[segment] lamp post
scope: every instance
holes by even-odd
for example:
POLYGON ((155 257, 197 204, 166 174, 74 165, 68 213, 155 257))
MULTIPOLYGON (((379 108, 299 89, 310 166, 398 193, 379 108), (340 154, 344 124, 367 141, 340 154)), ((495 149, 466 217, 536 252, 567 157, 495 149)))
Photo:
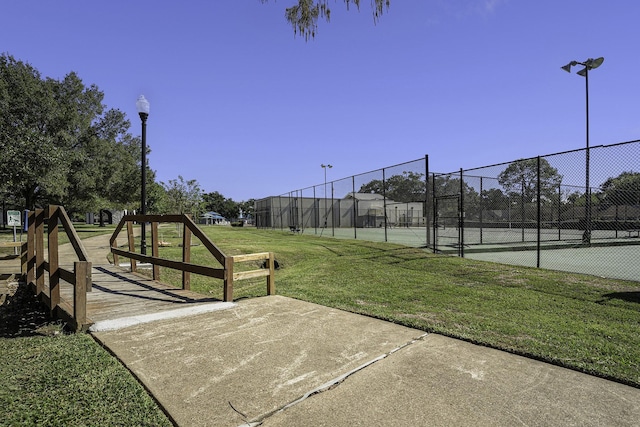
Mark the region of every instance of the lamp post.
POLYGON ((591 58, 588 59, 583 62, 575 61, 575 60, 560 68, 570 73, 572 66, 580 65, 585 67, 576 73, 579 75, 585 77, 586 97, 586 161, 585 176, 586 174, 585 195, 586 202, 585 207, 585 222, 586 222, 584 235, 583 236, 583 243, 590 246, 591 240, 591 230, 592 222, 591 218, 592 210, 592 205, 590 187, 590 153, 589 130, 589 90, 588 77, 589 71, 598 67, 603 63, 604 59, 603 56, 595 59, 591 58))
POLYGON ((326 164, 321 164, 321 166, 324 170, 324 189, 325 209, 324 228, 328 227, 327 226, 327 197, 326 193, 327 187, 326 188, 327 182, 327 168, 332 168, 333 166, 329 164, 325 165, 326 164))
MULTIPOLYGON (((149 114, 150 104, 143 95, 140 95, 136 103, 136 107, 140 117, 142 125, 142 141, 141 164, 141 214, 146 216, 146 122, 149 114)), ((143 220, 141 224, 141 254, 146 255, 146 220, 143 220)))

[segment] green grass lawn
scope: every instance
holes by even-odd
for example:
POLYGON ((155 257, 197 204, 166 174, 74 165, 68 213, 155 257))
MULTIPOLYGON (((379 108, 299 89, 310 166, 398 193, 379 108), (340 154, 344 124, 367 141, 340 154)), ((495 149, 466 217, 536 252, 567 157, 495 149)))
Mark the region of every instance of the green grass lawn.
MULTIPOLYGON (((334 239, 276 231, 210 226, 203 229, 227 255, 273 251, 281 267, 276 273, 276 290, 278 294, 376 317, 423 330, 442 334, 537 358, 640 387, 640 283, 606 279, 590 276, 510 266, 431 254, 422 250, 390 244, 334 239)), ((25 304, 18 315, 26 324, 16 328, 0 327, 0 424, 17 425, 170 425, 169 421, 128 371, 87 335, 57 333, 61 328, 45 319, 31 319, 29 313, 36 309, 25 304)), ((235 282, 235 300, 266 295, 266 280, 262 278, 235 282)), ((217 298, 222 298, 222 281, 192 274, 192 290, 217 298)), ((172 247, 161 248, 161 257, 181 259, 180 239, 174 226, 161 228, 162 240, 172 243, 172 247)), ((212 257, 195 238, 192 253, 192 263, 218 266, 212 257)), ((161 269, 162 280, 179 286, 182 273, 168 269, 161 269)), ((0 316, 19 309, 13 304, 0 306, 0 316)), ((249 262, 242 269, 258 269, 258 263, 249 262)), ((90 227, 82 235, 88 236, 98 232, 90 227)))
MULTIPOLYGON (((22 285, 0 307, 0 425, 13 426, 172 426, 171 422, 130 372, 87 334, 65 334, 61 324, 51 320, 31 291, 22 285)), ((104 233, 112 233, 113 229, 82 225, 76 228, 82 239, 104 233)), ((0 239, 12 240, 12 229, 9 233, 0 233, 0 239)), ((69 241, 61 229, 60 238, 69 241)))
MULTIPOLYGON (((268 251, 274 251, 281 267, 276 273, 276 290, 278 294, 371 316, 427 331, 450 336, 536 358, 640 387, 640 283, 492 263, 432 254, 419 249, 390 244, 351 240, 341 240, 276 231, 210 226, 203 229, 227 255, 268 251)), ((265 295, 267 282, 263 279, 235 282, 234 299, 265 295)), ((222 281, 192 275, 192 290, 222 298, 222 281)), ((192 247, 192 262, 207 265, 217 264, 202 245, 192 247)), ((180 285, 180 272, 162 269, 162 280, 180 285)), ((161 249, 161 256, 180 259, 181 247, 161 249)), ((181 241, 165 230, 164 239, 177 245, 181 241)), ((258 263, 243 268, 258 268, 258 263)))
POLYGON ((0 339, 0 352, 2 359, 0 366, 0 425, 19 426, 172 426, 170 422, 143 388, 119 362, 104 350, 87 334, 74 334, 70 335, 38 336, 0 339))

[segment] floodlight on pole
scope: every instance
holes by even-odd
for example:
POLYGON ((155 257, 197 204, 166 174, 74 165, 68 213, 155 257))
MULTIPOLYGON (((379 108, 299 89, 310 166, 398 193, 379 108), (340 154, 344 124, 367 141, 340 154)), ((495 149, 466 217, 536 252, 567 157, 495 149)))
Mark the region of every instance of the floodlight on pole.
POLYGON ((597 68, 604 62, 604 57, 599 57, 595 59, 590 58, 583 62, 575 61, 575 60, 560 68, 570 73, 573 66, 580 65, 585 67, 576 73, 585 78, 586 96, 586 160, 585 179, 586 183, 585 188, 585 197, 586 201, 585 206, 585 223, 586 221, 585 232, 583 236, 583 243, 590 245, 591 241, 591 214, 592 208, 590 188, 590 152, 589 129, 589 87, 588 78, 589 70, 597 68))
MULTIPOLYGON (((142 123, 142 132, 141 139, 142 137, 141 160, 141 214, 146 216, 146 122, 149 115, 150 108, 150 104, 143 95, 140 95, 136 103, 136 107, 142 123)), ((144 220, 141 223, 141 254, 146 255, 146 224, 144 220)))
POLYGON ((327 169, 330 168, 334 167, 330 164, 321 164, 321 166, 324 170, 324 199, 325 209, 324 228, 328 227, 327 226, 327 216, 328 218, 327 209, 327 197, 326 193, 327 187, 327 169))

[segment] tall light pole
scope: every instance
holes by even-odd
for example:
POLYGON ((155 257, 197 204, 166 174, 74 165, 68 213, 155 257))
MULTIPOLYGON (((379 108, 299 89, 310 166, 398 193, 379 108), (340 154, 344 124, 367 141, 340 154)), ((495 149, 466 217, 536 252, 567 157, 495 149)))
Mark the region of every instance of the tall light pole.
MULTIPOLYGON (((146 216, 146 122, 149 114, 150 104, 143 95, 140 95, 136 103, 136 107, 142 123, 142 141, 141 164, 141 214, 146 216)), ((141 254, 146 255, 146 222, 144 219, 141 224, 141 254)))
POLYGON ((573 61, 566 65, 561 67, 564 70, 570 73, 572 66, 580 65, 585 67, 576 73, 579 75, 585 77, 586 91, 586 174, 585 197, 586 201, 585 208, 586 212, 585 213, 585 232, 583 236, 583 243, 589 245, 591 242, 591 230, 592 222, 591 217, 592 211, 592 207, 590 187, 590 153, 589 130, 589 90, 588 77, 589 71, 598 67, 603 63, 604 59, 603 56, 595 59, 591 58, 588 59, 583 62, 573 61))
POLYGON ((327 168, 332 168, 333 166, 329 164, 325 165, 326 164, 321 164, 321 166, 324 170, 324 189, 325 209, 324 228, 328 227, 327 226, 327 191, 326 193, 327 187, 327 168))

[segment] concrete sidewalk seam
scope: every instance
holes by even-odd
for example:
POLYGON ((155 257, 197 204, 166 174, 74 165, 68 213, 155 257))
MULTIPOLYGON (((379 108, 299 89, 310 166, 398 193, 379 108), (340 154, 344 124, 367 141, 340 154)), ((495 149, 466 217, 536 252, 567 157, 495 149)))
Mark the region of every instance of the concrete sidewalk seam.
MULTIPOLYGON (((422 340, 427 337, 430 333, 424 333, 418 337, 399 346, 355 368, 354 369, 331 380, 306 393, 299 398, 275 410, 261 416, 253 421, 248 421, 238 427, 255 427, 259 426, 268 418, 274 415, 282 412, 304 401, 308 398, 312 396, 332 389, 339 385, 350 376, 399 351, 422 340)), ((243 415, 234 408, 229 401, 229 404, 238 414, 243 415)))

